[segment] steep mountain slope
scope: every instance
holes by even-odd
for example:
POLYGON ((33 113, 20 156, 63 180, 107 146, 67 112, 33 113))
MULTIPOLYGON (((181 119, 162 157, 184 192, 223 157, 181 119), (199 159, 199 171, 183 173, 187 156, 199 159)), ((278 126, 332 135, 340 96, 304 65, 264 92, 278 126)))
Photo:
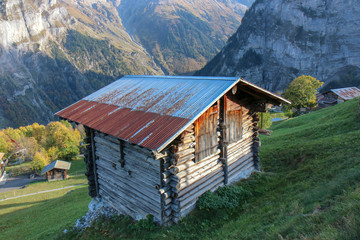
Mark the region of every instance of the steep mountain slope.
MULTIPOLYGON (((224 46, 225 42, 230 35, 235 32, 241 21, 241 19, 247 8, 241 1, 231 0, 203 0, 199 1, 183 0, 153 0, 149 1, 137 0, 122 0, 117 2, 118 10, 125 27, 134 37, 138 41, 154 56, 155 60, 162 68, 165 73, 174 74, 179 74, 199 69, 224 46)), ((244 1, 248 4, 252 1, 244 1)))
POLYGON ((325 82, 325 88, 341 86, 360 86, 360 27, 358 23, 360 19, 360 4, 351 0, 321 0, 317 1, 303 0, 293 0, 289 1, 281 0, 257 0, 245 15, 241 25, 238 30, 229 40, 227 44, 218 55, 207 64, 197 75, 234 75, 243 77, 270 90, 281 90, 288 86, 289 82, 297 76, 304 74, 313 76, 325 82))
POLYGON ((121 24, 121 20, 112 4, 106 1, 75 1, 38 0, 34 1, 24 0, 1 1, 0 18, 0 88, 0 127, 9 126, 16 126, 37 121, 41 123, 45 123, 51 120, 54 112, 88 94, 119 77, 123 74, 163 74, 160 68, 158 68, 144 48, 133 42, 121 24))
POLYGON ((110 82, 124 74, 159 74, 188 71, 198 69, 225 44, 225 39, 233 32, 241 19, 241 15, 246 9, 242 2, 248 4, 250 0, 202 0, 195 3, 186 0, 172 1, 159 0, 147 1, 107 0, 0 0, 0 88, 0 127, 17 126, 34 122, 46 123, 53 118, 53 113, 110 82), (123 25, 124 21, 129 23, 126 29, 123 25))

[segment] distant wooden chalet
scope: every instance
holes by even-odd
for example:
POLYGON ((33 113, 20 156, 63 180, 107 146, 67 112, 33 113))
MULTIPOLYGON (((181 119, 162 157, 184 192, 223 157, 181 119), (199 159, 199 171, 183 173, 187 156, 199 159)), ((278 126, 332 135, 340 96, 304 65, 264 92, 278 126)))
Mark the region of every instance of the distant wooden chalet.
POLYGON ((317 98, 319 108, 322 108, 335 105, 339 103, 341 103, 345 101, 350 100, 356 97, 360 97, 360 89, 359 89, 355 87, 350 87, 346 88, 332 89, 324 93, 318 95, 317 98))
POLYGON ((45 166, 41 174, 46 174, 46 179, 49 181, 60 180, 68 179, 67 170, 69 170, 71 166, 71 163, 65 161, 57 160, 49 164, 50 165, 45 166))
POLYGON ((258 112, 265 112, 267 102, 274 105, 290 102, 274 94, 242 79, 227 77, 185 77, 163 76, 126 76, 55 114, 62 118, 84 125, 86 130, 88 147, 85 159, 87 166, 87 174, 89 185, 89 194, 93 197, 101 197, 117 210, 136 219, 144 218, 149 214, 153 215, 156 222, 167 225, 178 221, 193 209, 199 196, 209 190, 214 191, 220 186, 232 183, 247 176, 252 172, 260 169, 259 163, 258 112))

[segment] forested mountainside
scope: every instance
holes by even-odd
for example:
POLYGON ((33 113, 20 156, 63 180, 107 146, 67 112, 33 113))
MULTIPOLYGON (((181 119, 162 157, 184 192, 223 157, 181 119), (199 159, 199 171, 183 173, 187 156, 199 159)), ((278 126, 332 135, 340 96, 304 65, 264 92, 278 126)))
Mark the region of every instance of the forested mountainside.
MULTIPOLYGON (((123 0, 0 0, 0 127, 25 125, 36 121, 44 124, 53 119, 53 113, 125 74, 157 74, 172 73, 177 69, 183 71, 194 70, 182 66, 189 62, 198 68, 219 49, 231 32, 235 32, 245 8, 241 1, 233 0, 214 1, 206 0, 196 1, 203 4, 201 15, 197 15, 195 9, 182 7, 185 1, 175 4, 176 1, 143 1, 152 6, 154 11, 165 12, 170 8, 174 9, 167 19, 164 15, 152 14, 148 15, 137 12, 134 0, 134 6, 123 0), (144 47, 153 45, 141 42, 140 36, 131 36, 136 30, 130 28, 131 23, 125 28, 122 23, 129 20, 123 18, 126 12, 138 13, 137 17, 146 19, 148 29, 154 26, 153 32, 158 32, 159 23, 167 23, 161 29, 161 33, 173 40, 169 41, 154 37, 151 41, 156 42, 156 48, 163 49, 166 61, 176 62, 165 66, 156 54, 160 53, 144 47), (233 10, 224 15, 222 12, 226 6, 229 10, 231 5, 233 10), (167 34, 175 29, 182 29, 173 34, 167 34), (217 24, 213 24, 214 19, 220 19, 217 24), (174 42, 170 49, 166 44, 174 42)), ((140 27, 133 23, 135 28, 140 27)))
MULTIPOLYGON (((208 61, 224 46, 227 39, 230 35, 234 33, 240 24, 243 15, 247 9, 246 5, 242 4, 243 1, 231 0, 220 0, 222 1, 210 0, 195 1, 189 0, 153 0, 149 1, 137 0, 121 0, 117 6, 124 25, 128 30, 150 53, 158 64, 166 74, 180 74, 200 69, 208 61)), ((251 4, 249 0, 245 4, 251 4)))
POLYGON ((360 86, 360 24, 360 3, 350 0, 321 0, 317 1, 305 0, 256 0, 244 17, 241 25, 237 31, 229 40, 227 44, 218 55, 214 58, 200 71, 195 74, 200 75, 240 76, 254 83, 273 91, 282 90, 296 77, 303 74, 315 77, 325 82, 323 89, 352 86, 360 86))

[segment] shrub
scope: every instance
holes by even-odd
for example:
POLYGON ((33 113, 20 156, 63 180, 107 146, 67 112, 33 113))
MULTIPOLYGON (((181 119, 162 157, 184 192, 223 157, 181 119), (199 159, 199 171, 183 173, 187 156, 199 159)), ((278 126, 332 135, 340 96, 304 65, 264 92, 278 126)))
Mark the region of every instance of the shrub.
POLYGON ((20 166, 12 168, 11 173, 11 175, 12 177, 26 174, 30 174, 32 171, 32 169, 28 166, 20 166))
POLYGON ((259 124, 262 129, 267 129, 271 127, 272 123, 271 119, 271 115, 268 111, 266 112, 258 114, 260 115, 260 120, 258 124, 259 124), (262 122, 262 127, 261 125, 262 122))
POLYGON ((142 219, 137 222, 133 225, 130 227, 134 230, 146 230, 150 231, 154 229, 156 226, 154 222, 154 218, 153 215, 148 215, 147 214, 146 219, 142 219))
POLYGON ((209 191, 202 195, 197 202, 197 206, 201 209, 213 210, 217 209, 230 208, 234 208, 240 206, 240 204, 248 199, 252 194, 240 186, 231 185, 229 186, 222 187, 217 190, 218 191, 213 193, 209 191))
POLYGON ((47 152, 43 149, 40 151, 36 152, 31 163, 31 168, 36 174, 40 174, 44 167, 50 163, 49 158, 47 152))

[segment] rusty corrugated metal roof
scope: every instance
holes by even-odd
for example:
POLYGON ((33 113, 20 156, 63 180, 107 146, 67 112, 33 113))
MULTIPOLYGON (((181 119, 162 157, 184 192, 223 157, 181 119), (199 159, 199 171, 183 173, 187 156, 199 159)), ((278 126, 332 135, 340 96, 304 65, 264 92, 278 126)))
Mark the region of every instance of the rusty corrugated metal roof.
POLYGON ((360 89, 359 89, 355 87, 349 87, 347 88, 331 89, 330 91, 334 93, 340 97, 344 100, 349 100, 360 96, 360 89))
POLYGON ((132 143, 154 150, 160 151, 165 147, 183 131, 187 126, 193 122, 222 96, 235 85, 240 82, 249 86, 253 89, 264 94, 269 98, 282 102, 287 101, 267 91, 245 81, 241 79, 229 77, 189 77, 167 76, 124 76, 124 77, 106 86, 56 114, 61 117, 73 121, 132 143))

